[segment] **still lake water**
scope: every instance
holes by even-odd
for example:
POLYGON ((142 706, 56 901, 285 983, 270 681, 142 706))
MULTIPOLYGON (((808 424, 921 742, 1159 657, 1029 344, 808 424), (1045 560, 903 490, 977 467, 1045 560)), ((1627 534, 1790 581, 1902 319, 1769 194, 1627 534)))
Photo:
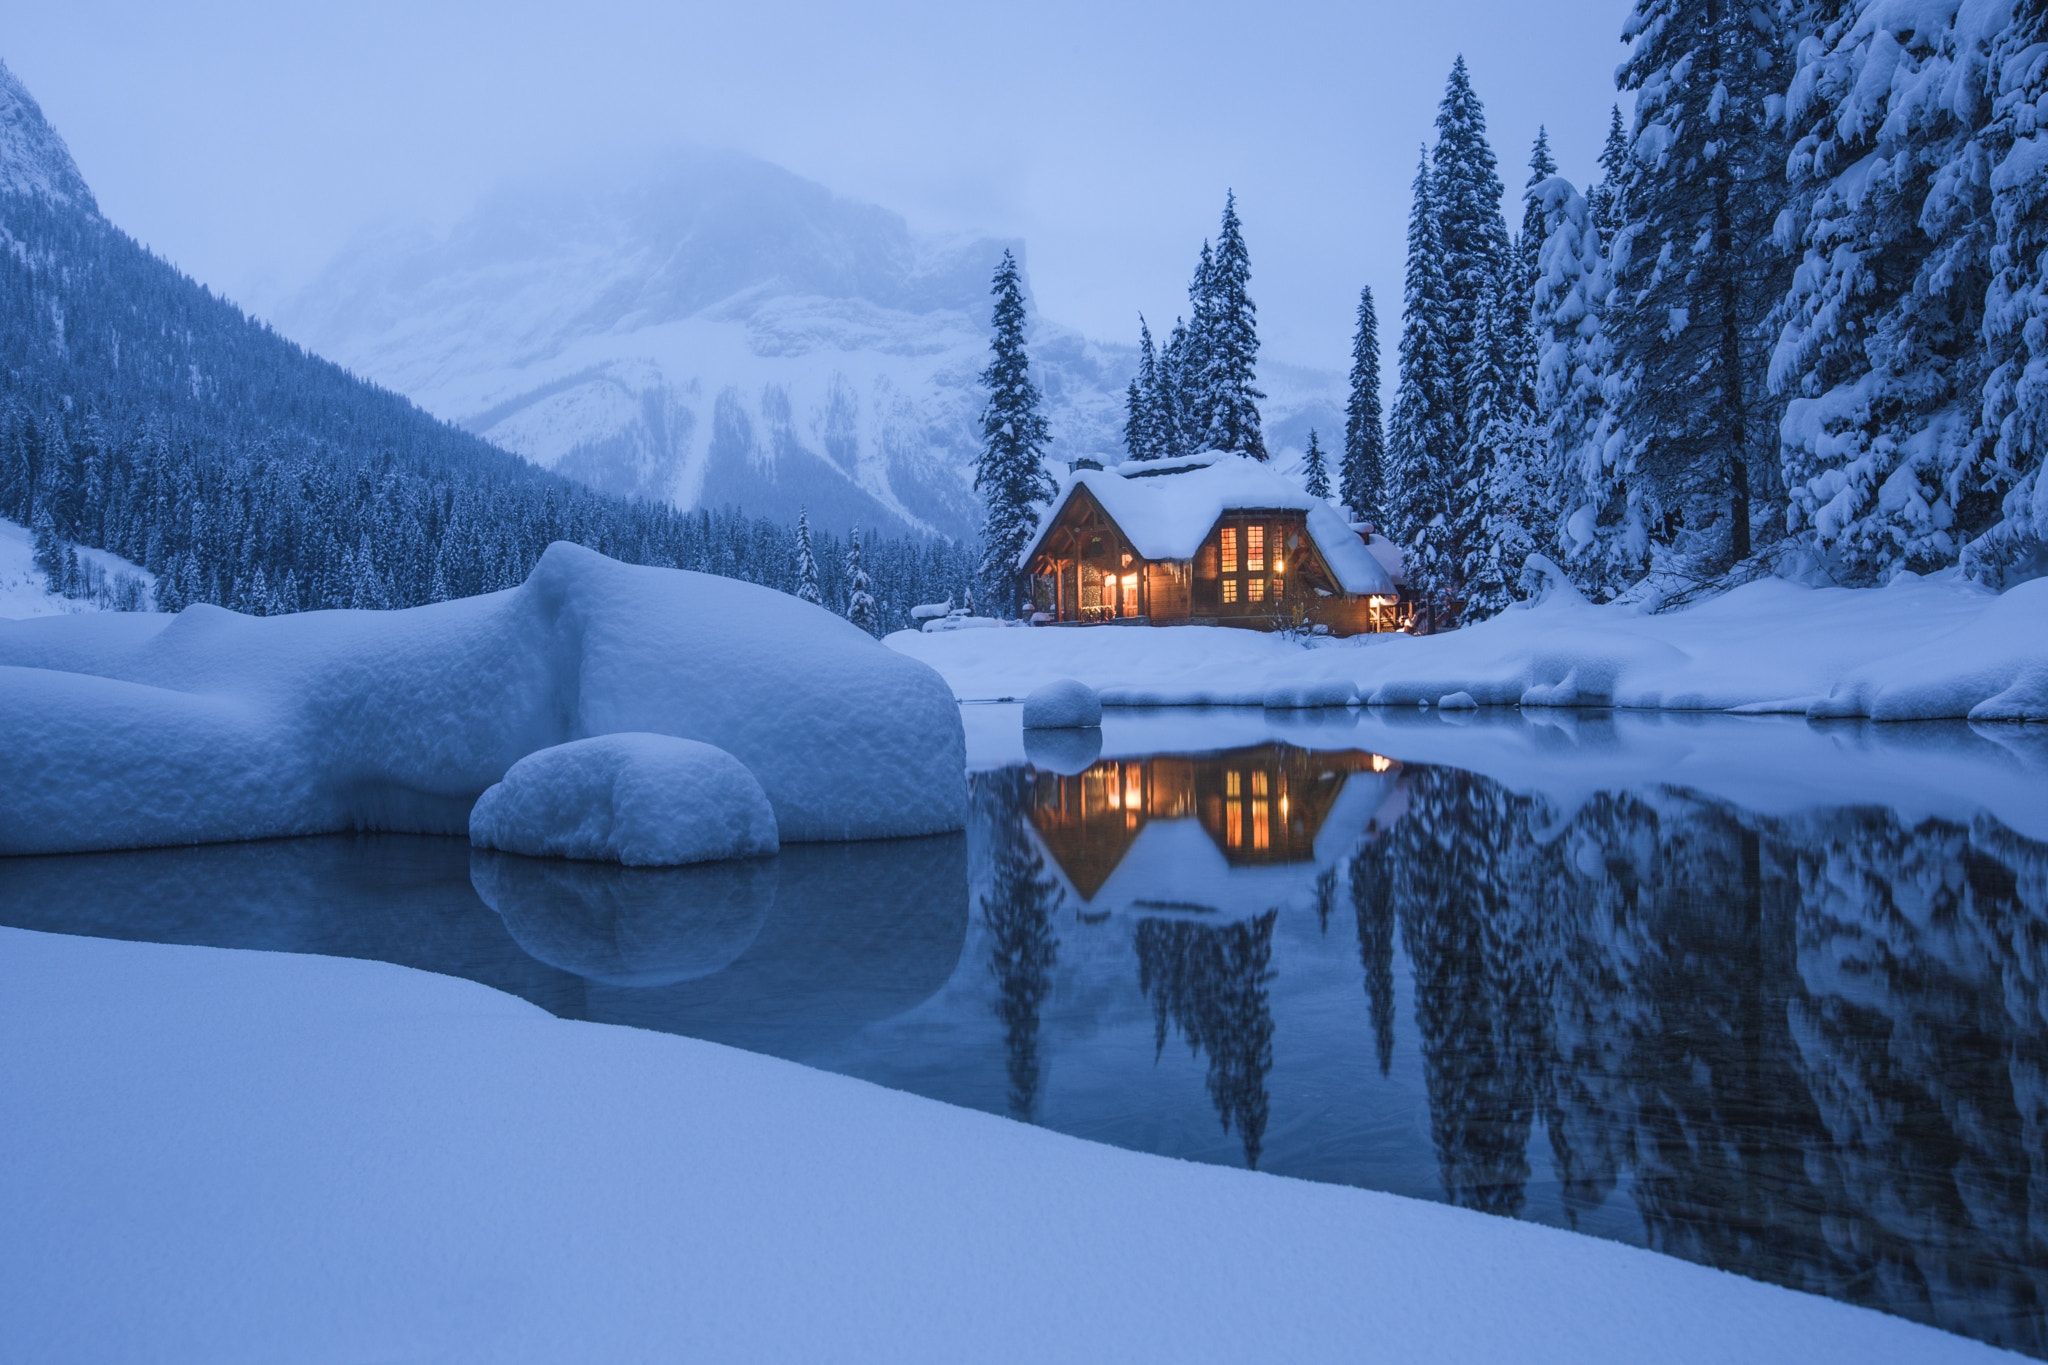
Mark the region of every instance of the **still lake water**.
POLYGON ((1101 736, 1020 736, 1014 708, 969 708, 972 816, 965 835, 860 845, 789 847, 775 860, 678 871, 636 871, 472 852, 463 841, 374 835, 0 862, 0 922, 37 930, 380 959, 473 979, 570 1017, 707 1038, 1123 1147, 1435 1199, 1613 1238, 2048 1356, 2048 736, 2041 727, 1863 726, 1678 718, 1195 713, 1115 718, 1101 736))

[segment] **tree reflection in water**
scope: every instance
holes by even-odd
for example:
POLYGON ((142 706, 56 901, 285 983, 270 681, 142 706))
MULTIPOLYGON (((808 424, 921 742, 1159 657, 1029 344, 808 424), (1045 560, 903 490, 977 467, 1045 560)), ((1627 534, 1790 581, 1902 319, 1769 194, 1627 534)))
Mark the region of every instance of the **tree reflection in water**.
POLYGON ((1139 921, 1135 934, 1141 989, 1152 1005, 1155 1027, 1155 1057, 1163 1051, 1170 1021, 1196 1053, 1208 1053, 1207 1087, 1226 1133, 1237 1128, 1248 1168, 1257 1169, 1268 1118, 1267 1077, 1273 1063, 1270 997, 1272 934, 1278 911, 1270 910, 1251 920, 1216 926, 1179 919, 1149 918, 1139 921))
POLYGON ((976 800, 994 808, 998 816, 990 825, 993 847, 989 893, 981 898, 982 916, 992 944, 989 969, 998 984, 993 1010, 1003 1024, 1011 1116, 1029 1122, 1035 1117, 1041 1078, 1038 1038, 1041 1011, 1050 988, 1058 947, 1051 922, 1065 895, 1025 830, 1025 773, 1015 770, 982 777, 975 787, 976 800))
POLYGON ((1541 1114, 1568 1222, 1599 1206, 1625 1177, 1651 1246, 1690 1259, 1970 1332, 2040 1354, 2048 1338, 2048 850, 1990 821, 1907 823, 1890 809, 1835 809, 1768 818, 1672 789, 1603 794, 1567 810, 1461 770, 1409 768, 1407 816, 1352 860, 1350 876, 1376 1032, 1381 1019, 1388 916, 1397 920, 1414 973, 1415 1011, 1439 1175, 1454 1202, 1505 1213, 1523 1208, 1531 1117, 1541 1114))

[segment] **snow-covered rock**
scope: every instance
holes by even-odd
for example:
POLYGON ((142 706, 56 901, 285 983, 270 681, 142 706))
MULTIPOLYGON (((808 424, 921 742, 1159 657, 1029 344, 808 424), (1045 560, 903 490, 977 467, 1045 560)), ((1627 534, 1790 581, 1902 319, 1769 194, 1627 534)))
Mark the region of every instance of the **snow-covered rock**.
POLYGON ((742 859, 682 868, 640 868, 529 857, 478 849, 471 854, 470 878, 480 897, 499 914, 514 939, 533 957, 586 979, 635 988, 657 987, 711 975, 731 964, 757 937, 773 904, 778 880, 773 861, 742 859))
POLYGON ((532 856, 616 862, 635 867, 659 867, 775 854, 779 847, 774 813, 758 781, 735 757, 713 745, 651 733, 616 733, 537 750, 511 766, 502 780, 484 792, 469 816, 469 837, 476 846, 532 856))
POLYGON ((38 104, 4 63, 0 63, 0 193, 43 198, 56 204, 76 207, 88 213, 97 213, 97 204, 62 139, 46 121, 38 104))
POLYGON ((1442 696, 1437 703, 1438 709, 1446 711, 1465 711, 1478 709, 1478 704, 1469 692, 1459 691, 1442 696))
POLYGON ((629 731, 671 735, 724 748, 754 775, 773 810, 782 842, 877 838, 958 830, 965 821, 964 740, 957 709, 941 679, 828 612, 775 591, 720 577, 620 564, 579 546, 556 543, 518 589, 396 612, 328 611, 257 619, 198 605, 175 616, 105 613, 0 623, 0 742, 9 777, 0 787, 0 853, 52 852, 219 841, 362 828, 464 834, 474 801, 526 754, 574 740, 629 731))
POLYGON ((1099 727, 1102 717, 1102 702, 1095 690, 1075 680, 1065 679, 1046 684, 1032 691, 1025 699, 1022 720, 1025 729, 1075 729, 1099 727))

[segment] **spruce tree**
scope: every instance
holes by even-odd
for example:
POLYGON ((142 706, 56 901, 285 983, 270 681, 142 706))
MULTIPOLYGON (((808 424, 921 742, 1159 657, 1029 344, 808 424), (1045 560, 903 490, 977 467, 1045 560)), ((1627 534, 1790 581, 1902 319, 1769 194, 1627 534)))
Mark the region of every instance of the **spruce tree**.
POLYGON ((1539 549, 1547 545, 1581 590, 1597 601, 1609 600, 1639 575, 1648 546, 1647 531, 1628 477, 1629 445, 1612 424, 1612 348, 1603 321, 1610 287, 1606 256, 1590 202, 1559 176, 1539 189, 1546 231, 1534 301, 1540 481, 1546 511, 1535 524, 1539 549))
POLYGON ((1464 379, 1472 371, 1474 338, 1478 316, 1502 271, 1513 257, 1502 207, 1503 188, 1487 135, 1483 107, 1472 87, 1462 55, 1455 60, 1436 119, 1437 140, 1431 154, 1431 200, 1442 254, 1441 271, 1444 282, 1444 332, 1452 393, 1452 416, 1460 446, 1465 441, 1464 415, 1470 407, 1464 379))
POLYGON ((1331 495, 1331 487, 1324 458, 1320 448, 1316 431, 1312 428, 1309 433, 1303 473, 1305 490, 1313 497, 1327 500, 1331 495))
POLYGON ((1161 352, 1154 406, 1153 427, 1163 456, 1173 458, 1183 457, 1199 449, 1200 432, 1194 428, 1195 399, 1188 328, 1182 319, 1177 318, 1167 343, 1161 352))
POLYGON ((1523 396, 1522 377, 1528 368, 1527 333, 1517 301, 1519 270, 1501 280, 1482 306, 1476 325, 1471 369, 1466 378, 1470 407, 1464 423, 1468 433, 1454 481, 1459 491, 1448 509, 1452 543, 1462 547, 1461 574, 1466 620, 1483 619, 1512 604, 1522 564, 1535 545, 1537 473, 1535 469, 1534 416, 1523 396))
POLYGON ((822 605, 817 562, 813 550, 810 526, 806 507, 801 507, 796 530, 796 573, 797 583, 795 595, 801 600, 817 605, 822 605))
POLYGON ((1159 377, 1154 343, 1147 324, 1141 314, 1140 353, 1138 371, 1127 393, 1124 437, 1127 454, 1131 460, 1146 461, 1158 459, 1164 452, 1158 427, 1159 377))
POLYGON ((1188 289, 1191 314, 1184 333, 1179 333, 1181 348, 1177 370, 1179 414, 1189 450, 1197 451, 1209 448, 1215 398, 1210 388, 1209 354, 1214 330, 1213 246, 1206 239, 1188 289))
POLYGON ((872 581, 865 568, 860 528, 855 524, 850 533, 846 561, 847 619, 854 625, 871 634, 877 634, 879 623, 875 600, 872 594, 872 581))
POLYGON ((1050 502, 1056 487, 1043 465, 1043 452, 1049 439, 1047 422, 1040 410, 1040 395, 1030 376, 1024 336, 1025 314, 1018 269, 1011 253, 1006 249, 990 290, 995 296, 991 363, 979 377, 990 395, 981 417, 983 444, 973 488, 984 498, 980 576, 995 599, 997 614, 1006 615, 1017 605, 1018 558, 1036 530, 1037 503, 1050 502))
POLYGON ((1202 384, 1207 447, 1264 461, 1267 457, 1257 402, 1266 396, 1256 388, 1256 308, 1248 293, 1249 258, 1232 194, 1228 194, 1213 262, 1205 244, 1204 261, 1206 317, 1203 321, 1202 384))
POLYGON ((1611 107, 1610 126, 1598 162, 1602 175, 1587 195, 1591 225, 1603 250, 1611 243, 1623 220, 1622 185, 1626 170, 1629 146, 1625 127, 1618 105, 1611 107))
POLYGON ((1538 268, 1538 261, 1545 237, 1544 216, 1538 194, 1539 187, 1557 173, 1558 168, 1549 148, 1546 129, 1540 126, 1529 160, 1529 174, 1523 194, 1524 209, 1521 227, 1515 243, 1520 270, 1517 293, 1514 300, 1520 320, 1527 326, 1538 268))
POLYGON ((1409 228, 1399 379, 1390 429, 1389 523, 1392 537, 1402 545, 1407 588, 1432 629, 1454 624, 1462 549, 1450 543, 1446 510, 1453 492, 1450 481, 1460 450, 1455 408, 1456 388, 1452 378, 1449 313, 1442 244, 1437 229, 1426 153, 1415 178, 1409 228))
POLYGON ((1776 481, 1774 410, 1766 401, 1764 323, 1791 279, 1785 255, 1771 243, 1782 196, 1786 149, 1772 109, 1787 80, 1776 11, 1725 0, 1637 0, 1623 32, 1632 45, 1618 82, 1637 93, 1635 132, 1621 187, 1627 218, 1611 247, 1614 290, 1606 313, 1622 374, 1618 419, 1637 449, 1633 465, 1662 516, 1664 537, 1685 564, 1707 569, 1746 559, 1776 481))
POLYGON ((1379 342, 1375 304, 1370 286, 1361 289, 1352 354, 1349 397, 1346 408, 1345 445, 1339 468, 1342 499, 1356 522, 1369 523, 1385 531, 1386 440, 1381 411, 1379 342))

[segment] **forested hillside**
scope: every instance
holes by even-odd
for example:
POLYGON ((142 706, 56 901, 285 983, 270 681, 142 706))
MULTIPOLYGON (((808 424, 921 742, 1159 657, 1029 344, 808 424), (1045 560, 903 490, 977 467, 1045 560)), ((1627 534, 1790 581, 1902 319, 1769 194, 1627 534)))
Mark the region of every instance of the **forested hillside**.
MULTIPOLYGON (((103 218, 62 144, 24 89, 0 70, 0 514, 50 536, 122 554, 156 573, 161 608, 205 600, 256 614, 332 606, 404 606, 516 584, 551 539, 573 539, 624 560, 706 570, 793 590, 798 576, 795 530, 728 510, 690 513, 596 494, 540 470, 299 348, 176 270, 103 218)), ((913 603, 954 593, 966 580, 964 553, 941 541, 870 541, 864 554, 881 628, 899 626, 913 603)), ((839 539, 827 533, 813 540, 825 605, 843 608, 847 592, 839 539)))

